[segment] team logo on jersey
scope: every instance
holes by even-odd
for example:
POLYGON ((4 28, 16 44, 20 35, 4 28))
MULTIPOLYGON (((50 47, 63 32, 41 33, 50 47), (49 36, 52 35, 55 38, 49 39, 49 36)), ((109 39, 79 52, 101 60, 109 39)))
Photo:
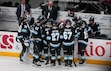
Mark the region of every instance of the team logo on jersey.
POLYGON ((0 35, 0 48, 4 49, 8 49, 6 48, 11 49, 12 49, 14 42, 14 36, 13 35, 1 34, 0 35))

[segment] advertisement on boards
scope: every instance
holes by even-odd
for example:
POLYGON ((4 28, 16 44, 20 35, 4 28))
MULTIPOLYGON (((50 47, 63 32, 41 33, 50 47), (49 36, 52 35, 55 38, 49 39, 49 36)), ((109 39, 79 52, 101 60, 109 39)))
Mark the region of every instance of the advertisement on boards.
POLYGON ((17 33, 13 32, 8 32, 0 31, 0 52, 16 52, 20 53, 22 47, 20 43, 17 43, 15 37, 16 39, 17 33))
MULTIPOLYGON (((89 39, 88 45, 87 46, 85 52, 86 59, 98 60, 111 61, 111 40, 107 40, 97 39, 89 39)), ((22 48, 21 44, 15 41, 17 40, 15 39, 17 35, 17 33, 15 32, 8 32, 0 31, 0 52, 9 52, 14 53, 15 52, 20 53, 20 52, 22 48)), ((78 50, 77 46, 73 49, 75 49, 74 53, 74 57, 77 58, 78 58, 78 50)), ((63 57, 63 51, 61 51, 62 55, 63 57)), ((75 45, 77 45, 76 42, 75 45)))

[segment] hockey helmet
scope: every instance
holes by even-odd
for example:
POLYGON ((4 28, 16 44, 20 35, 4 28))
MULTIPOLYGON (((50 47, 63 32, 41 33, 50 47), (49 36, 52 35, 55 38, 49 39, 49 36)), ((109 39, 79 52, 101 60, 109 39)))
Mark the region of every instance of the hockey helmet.
POLYGON ((78 26, 82 26, 82 21, 80 19, 77 23, 78 26))
POLYGON ((78 20, 82 20, 82 18, 83 17, 79 16, 78 20))
POLYGON ((94 21, 94 17, 90 17, 89 21, 94 21))
POLYGON ((85 21, 79 20, 78 22, 78 26, 82 28, 85 28, 87 25, 85 21))
POLYGON ((66 24, 70 24, 71 26, 72 23, 69 18, 68 20, 67 18, 66 23, 66 24))
POLYGON ((53 22, 53 26, 56 26, 57 28, 58 24, 57 22, 53 22))
POLYGON ((72 19, 72 21, 77 21, 77 19, 78 21, 77 16, 74 16, 72 19))
POLYGON ((41 21, 45 22, 46 20, 45 16, 44 15, 40 15, 37 19, 37 23, 41 22, 41 21))
POLYGON ((47 24, 52 24, 53 26, 54 20, 53 19, 49 19, 47 22, 47 24))

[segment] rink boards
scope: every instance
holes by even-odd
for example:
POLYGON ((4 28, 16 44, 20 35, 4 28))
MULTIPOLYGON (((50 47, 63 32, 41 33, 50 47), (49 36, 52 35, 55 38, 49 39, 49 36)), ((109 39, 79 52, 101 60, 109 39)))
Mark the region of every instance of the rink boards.
MULTIPOLYGON (((110 65, 111 67, 111 40, 97 39, 90 39, 89 37, 89 40, 88 45, 85 51, 86 61, 86 63, 91 64, 95 64, 110 65)), ((19 57, 19 54, 22 48, 21 44, 17 42, 16 41, 17 32, 12 32, 0 31, 0 56, 6 56, 15 57, 19 57)), ((74 52, 74 57, 75 59, 73 60, 77 61, 78 59, 78 52, 77 52, 78 50, 77 45, 77 41, 75 41, 74 52)), ((61 50, 62 59, 63 61, 63 50, 61 50)), ((30 48, 34 47, 33 46, 33 45, 32 43, 30 48)), ((31 48, 30 53, 31 53, 33 52, 31 48)))

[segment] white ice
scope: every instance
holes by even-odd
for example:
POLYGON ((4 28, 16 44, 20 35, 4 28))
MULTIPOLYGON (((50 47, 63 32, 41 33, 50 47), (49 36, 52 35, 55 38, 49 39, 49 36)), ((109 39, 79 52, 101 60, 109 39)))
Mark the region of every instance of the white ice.
POLYGON ((25 63, 20 62, 19 59, 20 58, 10 57, 6 57, 0 56, 0 71, 107 71, 107 69, 111 67, 108 66, 100 65, 87 64, 83 65, 77 65, 77 67, 73 66, 74 67, 65 67, 63 63, 61 64, 63 65, 58 66, 60 65, 54 66, 56 67, 52 66, 45 66, 44 63, 40 63, 43 65, 40 67, 38 67, 33 65, 31 59, 29 62, 25 63))

